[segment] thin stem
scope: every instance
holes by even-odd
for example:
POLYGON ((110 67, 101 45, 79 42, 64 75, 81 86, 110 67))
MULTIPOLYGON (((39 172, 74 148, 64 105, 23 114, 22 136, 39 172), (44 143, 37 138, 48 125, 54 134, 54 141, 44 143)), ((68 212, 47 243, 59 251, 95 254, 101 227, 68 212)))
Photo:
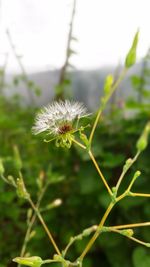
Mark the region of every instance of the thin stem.
MULTIPOLYGON (((111 93, 107 99, 106 103, 108 102, 112 95, 123 79, 124 78, 127 71, 127 70, 128 69, 124 68, 121 73, 117 80, 114 84, 113 86, 112 84, 111 93)), ((90 145, 92 142, 93 138, 97 125, 103 110, 104 109, 100 107, 99 111, 98 112, 93 126, 90 134, 89 141, 90 145)))
POLYGON ((106 211, 101 220, 95 233, 90 240, 84 250, 79 258, 79 261, 82 261, 85 256, 88 252, 94 243, 96 239, 97 239, 100 234, 100 230, 101 230, 107 218, 111 211, 114 206, 114 203, 112 202, 111 201, 106 211))
MULTIPOLYGON (((36 217, 36 214, 35 211, 31 218, 29 223, 28 226, 24 239, 24 240, 21 251, 20 256, 21 257, 23 257, 25 254, 26 249, 28 241, 29 241, 29 239, 32 227, 35 221, 36 217)), ((41 191, 39 196, 38 199, 36 206, 36 209, 38 209, 40 205, 42 199, 44 195, 49 183, 47 182, 41 191)), ((19 264, 18 267, 20 266, 19 264)))
POLYGON ((126 171, 122 171, 121 175, 120 176, 116 185, 116 192, 117 192, 123 179, 125 175, 129 169, 137 159, 140 154, 140 152, 138 151, 132 160, 132 162, 129 166, 129 167, 124 170, 126 171))
POLYGON ((32 207, 40 221, 48 236, 50 240, 53 245, 53 246, 55 249, 58 255, 61 255, 61 253, 58 248, 54 240, 50 231, 44 221, 39 211, 36 207, 30 197, 28 200, 30 203, 32 207))
MULTIPOLYGON (((125 236, 130 239, 136 242, 137 243, 138 243, 147 247, 150 247, 150 243, 147 243, 138 239, 134 237, 125 235, 123 233, 123 236, 125 236)), ((122 234, 119 230, 115 229, 109 229, 113 232, 117 232, 116 233, 122 234)))
POLYGON ((100 169, 100 168, 97 163, 91 150, 88 151, 90 152, 88 152, 91 159, 94 164, 96 169, 100 176, 105 186, 106 187, 109 194, 110 195, 112 196, 112 192, 105 178, 100 169))
POLYGON ((72 137, 72 141, 79 146, 84 149, 86 149, 86 146, 85 146, 78 141, 73 138, 72 137))
MULTIPOLYGON (((66 53, 65 57, 65 61, 61 69, 60 74, 58 85, 59 86, 63 85, 64 81, 65 81, 67 68, 69 64, 70 54, 71 46, 72 36, 74 21, 75 17, 76 5, 76 0, 73 0, 73 5, 72 10, 71 17, 69 25, 69 31, 67 40, 66 53)), ((64 92, 63 91, 59 92, 56 96, 56 99, 62 98, 63 100, 64 96, 63 94, 64 92)))
POLYGON ((110 228, 119 229, 133 228, 140 227, 150 226, 150 222, 142 222, 144 223, 140 223, 128 224, 124 225, 110 226, 110 228))
POLYGON ((129 196, 129 192, 125 191, 125 192, 116 198, 117 203, 118 202, 122 199, 127 196, 129 196))
POLYGON ((140 193, 136 193, 130 192, 130 196, 137 197, 150 197, 150 194, 140 193))
POLYGON ((75 241, 80 240, 86 236, 86 237, 91 234, 91 233, 96 231, 98 226, 96 225, 94 225, 90 227, 85 229, 84 230, 82 233, 70 238, 70 240, 65 248, 62 252, 63 258, 65 258, 67 252, 70 247, 75 241))
POLYGON ((16 51, 15 46, 13 43, 11 35, 9 30, 7 28, 6 32, 10 46, 15 57, 17 61, 23 76, 25 82, 27 86, 27 90, 29 97, 31 101, 31 103, 34 103, 34 98, 32 92, 28 87, 28 76, 21 60, 20 54, 19 56, 16 51))

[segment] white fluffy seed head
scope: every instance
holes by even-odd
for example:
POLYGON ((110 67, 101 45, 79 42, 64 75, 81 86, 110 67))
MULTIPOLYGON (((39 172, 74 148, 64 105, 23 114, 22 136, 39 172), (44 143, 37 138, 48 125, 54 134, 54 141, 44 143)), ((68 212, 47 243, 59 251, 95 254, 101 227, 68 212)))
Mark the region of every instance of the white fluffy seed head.
POLYGON ((67 100, 63 101, 56 101, 46 107, 43 108, 37 115, 35 120, 35 124, 32 128, 32 130, 34 134, 38 134, 45 131, 49 132, 51 134, 56 135, 60 134, 60 126, 62 130, 63 128, 61 127, 66 127, 66 129, 71 129, 73 121, 76 119, 79 119, 87 115, 87 110, 83 104, 83 103, 72 101, 67 100))

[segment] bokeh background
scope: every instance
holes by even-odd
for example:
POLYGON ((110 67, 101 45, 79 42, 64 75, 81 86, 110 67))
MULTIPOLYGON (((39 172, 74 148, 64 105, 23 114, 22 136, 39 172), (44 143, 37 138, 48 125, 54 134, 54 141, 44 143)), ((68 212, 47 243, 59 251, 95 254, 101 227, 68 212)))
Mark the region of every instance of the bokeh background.
MULTIPOLYGON (((80 149, 73 147, 69 150, 57 148, 52 143, 48 144, 44 143, 42 137, 32 136, 31 129, 37 109, 55 99, 75 99, 85 103, 92 115, 83 121, 84 124, 92 124, 103 93, 103 86, 106 75, 111 73, 117 79, 124 64, 125 57, 131 45, 133 37, 139 27, 140 35, 137 53, 137 62, 128 72, 124 80, 110 101, 96 132, 93 144, 93 150, 97 160, 110 185, 114 186, 121 172, 123 164, 127 158, 134 156, 136 142, 145 124, 150 118, 150 55, 149 46, 150 34, 149 29, 150 21, 148 0, 131 1, 107 0, 103 1, 97 0, 37 0, 0 0, 0 156, 5 168, 5 176, 13 175, 16 179, 20 168, 18 161, 18 150, 21 157, 22 163, 21 169, 28 189, 35 203, 41 190, 41 185, 49 181, 49 185, 42 201, 43 216, 53 233, 60 247, 63 248, 67 243, 70 237, 79 233, 90 226, 98 223, 108 204, 109 199, 106 191, 88 157, 80 149), (57 199, 61 199, 62 204, 57 207, 51 203, 57 199)), ((12 262, 12 258, 19 256, 26 231, 29 206, 26 202, 18 198, 14 189, 0 180, 0 267, 12 267, 17 265, 12 262)), ((98 239, 85 260, 83 266, 90 267, 94 266, 111 267, 150 267, 150 250, 115 234, 105 234, 98 239)), ((118 204, 107 221, 111 225, 150 221, 150 204, 148 199, 127 199, 118 204)), ((149 182, 150 172, 149 162, 150 154, 150 146, 148 146, 126 177, 122 187, 122 191, 126 187, 135 170, 140 170, 142 175, 135 185, 135 191, 149 192, 150 188, 149 182)), ((47 258, 54 253, 39 222, 35 221, 32 236, 27 245, 27 253, 47 258)), ((75 259, 82 251, 88 240, 87 238, 75 243, 67 256, 71 259, 75 259)), ((147 227, 136 229, 135 236, 150 243, 150 231, 147 227)), ((86 128, 88 135, 91 128, 86 128)))

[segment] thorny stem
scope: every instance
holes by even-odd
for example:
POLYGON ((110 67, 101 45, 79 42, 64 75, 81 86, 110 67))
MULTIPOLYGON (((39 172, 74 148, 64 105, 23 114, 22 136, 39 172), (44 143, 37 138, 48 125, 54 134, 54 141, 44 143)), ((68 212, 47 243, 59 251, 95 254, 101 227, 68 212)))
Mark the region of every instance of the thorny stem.
MULTIPOLYGON (((24 240, 21 251, 20 256, 21 257, 23 257, 25 254, 26 249, 28 241, 29 241, 29 239, 32 227, 35 221, 36 217, 36 213, 34 213, 31 218, 29 222, 27 230, 25 235, 24 240)), ((38 209, 40 205, 42 199, 44 195, 49 183, 47 181, 45 185, 41 191, 39 196, 38 199, 36 206, 36 209, 38 209)), ((20 267, 20 265, 17 266, 20 267)))
POLYGON ((129 169, 130 168, 137 159, 140 154, 140 151, 137 151, 137 152, 133 159, 132 158, 132 162, 130 166, 129 167, 129 168, 128 168, 124 171, 122 172, 120 176, 116 185, 116 192, 117 192, 123 179, 125 175, 129 169))
POLYGON ((112 202, 111 201, 106 211, 101 220, 95 233, 90 240, 82 253, 79 258, 79 261, 82 261, 83 260, 85 256, 88 252, 89 251, 93 244, 100 234, 100 231, 104 224, 107 218, 111 211, 114 206, 114 203, 112 202))
POLYGON ((53 245, 53 246, 55 249, 58 255, 61 255, 61 251, 60 253, 59 249, 56 244, 53 238, 51 233, 43 219, 37 207, 36 207, 30 197, 28 200, 36 214, 40 221, 48 236, 50 240, 53 245))
MULTIPOLYGON (((119 77, 111 88, 111 93, 107 99, 106 103, 107 103, 116 89, 124 78, 126 74, 127 70, 128 69, 124 68, 121 73, 119 77)), ((97 125, 103 110, 104 109, 100 107, 99 111, 98 112, 93 126, 90 134, 89 141, 90 145, 92 142, 93 138, 97 125)))
POLYGON ((107 189, 108 192, 110 196, 112 196, 112 192, 107 182, 100 169, 100 168, 97 163, 91 150, 88 151, 90 152, 88 152, 91 159, 94 164, 96 169, 100 176, 104 184, 107 189))

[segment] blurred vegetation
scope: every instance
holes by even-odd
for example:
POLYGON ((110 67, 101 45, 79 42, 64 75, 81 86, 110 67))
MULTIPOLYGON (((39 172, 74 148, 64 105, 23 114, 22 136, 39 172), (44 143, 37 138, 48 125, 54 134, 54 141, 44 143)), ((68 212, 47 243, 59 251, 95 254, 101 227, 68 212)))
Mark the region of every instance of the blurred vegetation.
MULTIPOLYGON (((31 129, 36 112, 36 108, 32 106, 24 107, 21 106, 22 100, 20 96, 15 96, 10 99, 6 99, 2 93, 5 88, 5 68, 1 68, 0 73, 0 155, 6 171, 6 176, 11 175, 17 178, 18 174, 18 162, 16 156, 16 144, 19 150, 23 164, 22 169, 23 176, 27 187, 35 203, 39 195, 40 185, 41 178, 44 181, 49 181, 49 185, 42 201, 43 215, 46 222, 50 228, 60 248, 64 248, 70 237, 76 235, 86 228, 98 223, 106 209, 109 201, 107 192, 102 183, 88 156, 84 154, 80 148, 74 146, 69 150, 67 149, 57 148, 52 144, 44 143, 42 137, 32 136, 31 129), (57 208, 48 210, 48 212, 44 212, 48 204, 59 198, 62 199, 62 204, 57 208)), ((132 76, 131 81, 137 93, 134 99, 129 99, 121 109, 116 106, 104 115, 95 135, 93 145, 93 151, 97 161, 100 164, 102 171, 109 181, 110 186, 115 185, 120 174, 125 160, 135 154, 135 145, 147 121, 150 117, 149 100, 150 93, 148 80, 149 72, 147 62, 149 59, 149 54, 145 59, 141 75, 132 76), (126 118, 125 113, 131 109, 136 111, 133 117, 126 118), (149 101, 144 101, 146 97, 149 101)), ((26 231, 27 223, 27 215, 29 212, 29 207, 27 203, 17 197, 15 190, 1 180, 0 181, 0 267, 11 267, 17 265, 10 260, 20 254, 20 253, 26 231)), ((150 257, 148 249, 113 233, 107 233, 100 236, 84 261, 84 266, 89 267, 93 266, 110 267, 148 267, 150 264, 150 257)), ((132 199, 127 198, 118 204, 108 219, 109 225, 115 225, 133 223, 137 222, 150 221, 150 206, 148 198, 132 199)), ((150 168, 149 164, 150 150, 148 146, 128 174, 123 183, 122 191, 126 187, 135 170, 139 169, 142 173, 142 177, 135 185, 135 191, 139 191, 144 193, 148 192, 149 186, 150 168)), ((34 223, 35 236, 28 242, 27 251, 32 255, 38 255, 44 259, 52 256, 54 252, 38 220, 34 223)), ((75 53, 71 48, 71 41, 76 41, 76 38, 72 36, 72 29, 75 9, 74 5, 73 10, 66 52, 66 60, 60 74, 59 82, 55 89, 56 99, 60 97, 64 98, 69 95, 68 89, 72 84, 66 75, 66 71, 70 65, 70 56, 75 53)), ((16 54, 17 59, 23 74, 14 77, 14 85, 18 86, 18 83, 23 81, 26 85, 29 95, 33 96, 34 93, 39 94, 39 87, 29 80, 20 60, 20 57, 16 54)), ((68 256, 71 259, 76 258, 82 251, 89 238, 86 238, 75 243, 68 256)), ((143 240, 149 242, 149 229, 145 227, 135 230, 138 237, 143 240)), ((94 115, 85 119, 85 125, 92 124, 94 120, 94 115)), ((11 44, 11 38, 8 32, 10 42, 11 44)), ((90 129, 86 128, 87 134, 90 129)))
MULTIPOLYGON (((73 147, 69 150, 57 148, 51 144, 44 143, 42 138, 36 137, 32 135, 31 130, 36 110, 36 108, 30 107, 25 108, 21 107, 19 97, 15 97, 9 100, 1 96, 0 99, 0 152, 6 171, 7 175, 13 174, 17 178, 17 163, 14 153, 14 146, 17 145, 20 152, 23 164, 22 170, 26 184, 35 202, 39 191, 38 178, 42 175, 45 180, 49 180, 50 184, 42 202, 42 208, 57 198, 62 198, 63 204, 56 209, 49 210, 47 213, 43 213, 44 219, 52 231, 58 244, 62 248, 66 245, 70 237, 80 233, 82 229, 98 223, 108 204, 108 196, 106 191, 89 158, 78 148, 73 147), (58 177, 63 177, 63 179, 58 179, 58 177)), ((134 155, 136 142, 145 124, 150 116, 150 112, 143 113, 143 109, 139 108, 135 116, 131 118, 125 118, 124 115, 125 110, 116 108, 113 113, 104 115, 95 135, 93 146, 93 150, 97 160, 100 165, 103 172, 109 181, 110 185, 114 186, 122 170, 122 166, 126 159, 134 155)), ((10 260, 20 253, 26 229, 26 221, 28 204, 17 198, 16 193, 11 187, 0 180, 0 259, 0 267, 9 266, 16 266, 10 260)), ((135 243, 115 234, 109 233, 101 236, 97 241, 85 260, 84 266, 89 267, 94 265, 112 267, 148 267, 150 260, 148 249, 139 246, 135 243)), ((150 221, 150 207, 149 200, 144 198, 137 199, 130 199, 126 198, 115 208, 108 220, 110 225, 114 225, 127 223, 150 221)), ((149 164, 150 151, 148 147, 128 174, 123 185, 124 188, 136 169, 139 169, 142 173, 142 179, 135 184, 135 191, 147 192, 149 188, 150 169, 149 164)), ((45 259, 54 253, 52 249, 38 220, 34 226, 36 233, 29 243, 27 251, 32 255, 38 255, 45 259)), ((69 255, 67 255, 71 258, 77 257, 82 251, 87 239, 75 243, 69 255)), ((137 236, 143 240, 149 241, 149 228, 136 229, 137 236)), ((90 117, 86 119, 85 124, 92 123, 94 118, 90 117)))

